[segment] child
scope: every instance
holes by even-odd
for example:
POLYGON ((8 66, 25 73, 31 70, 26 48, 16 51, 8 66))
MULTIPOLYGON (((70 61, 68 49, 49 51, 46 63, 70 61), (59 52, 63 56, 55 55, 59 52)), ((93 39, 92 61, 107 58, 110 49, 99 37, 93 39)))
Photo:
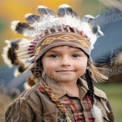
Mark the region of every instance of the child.
MULTIPOLYGON (((111 107, 104 92, 98 89, 93 85, 93 81, 96 82, 103 81, 107 77, 100 73, 98 69, 94 66, 90 56, 90 52, 95 42, 96 38, 102 34, 98 26, 93 26, 94 18, 91 16, 85 16, 81 21, 79 16, 68 5, 61 5, 59 8, 58 15, 46 7, 42 6, 39 6, 39 11, 43 17, 36 15, 27 15, 26 19, 29 23, 16 22, 16 26, 14 26, 14 30, 18 32, 27 36, 36 37, 36 38, 29 41, 26 39, 22 39, 14 41, 9 48, 9 54, 11 49, 14 56, 13 64, 18 64, 26 69, 30 68, 34 77, 35 84, 30 88, 26 90, 16 99, 10 105, 7 109, 5 114, 5 118, 6 122, 114 122, 113 111, 112 113, 111 107), (31 68, 28 66, 27 61, 32 63, 31 68), (34 50, 34 56, 33 53, 33 48, 34 50), (26 59, 22 58, 25 57, 26 59)), ((15 25, 15 22, 11 24, 15 25)))

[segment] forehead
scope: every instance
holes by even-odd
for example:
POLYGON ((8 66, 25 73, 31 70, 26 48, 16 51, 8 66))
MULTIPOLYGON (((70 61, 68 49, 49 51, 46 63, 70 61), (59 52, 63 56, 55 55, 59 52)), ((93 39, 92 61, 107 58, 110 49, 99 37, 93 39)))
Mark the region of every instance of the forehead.
POLYGON ((56 46, 58 47, 54 47, 49 50, 48 51, 48 52, 53 51, 60 51, 58 52, 62 51, 67 50, 79 51, 84 52, 82 50, 76 47, 68 46, 56 46))

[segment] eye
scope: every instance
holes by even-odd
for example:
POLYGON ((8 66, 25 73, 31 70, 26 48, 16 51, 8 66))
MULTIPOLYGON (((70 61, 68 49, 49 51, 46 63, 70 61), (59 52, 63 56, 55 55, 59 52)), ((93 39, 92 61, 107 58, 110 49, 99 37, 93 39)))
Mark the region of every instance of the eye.
POLYGON ((83 55, 79 54, 73 54, 72 57, 81 57, 83 55))
POLYGON ((57 58, 60 57, 56 54, 50 54, 49 57, 52 58, 57 58))

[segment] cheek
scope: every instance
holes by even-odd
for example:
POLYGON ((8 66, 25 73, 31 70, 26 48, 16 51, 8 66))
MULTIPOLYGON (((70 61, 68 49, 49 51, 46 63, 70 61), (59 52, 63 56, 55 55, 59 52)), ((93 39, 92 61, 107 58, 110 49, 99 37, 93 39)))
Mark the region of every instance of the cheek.
POLYGON ((85 73, 87 65, 87 60, 83 60, 85 61, 80 61, 77 65, 77 70, 78 68, 79 73, 83 75, 85 73))
POLYGON ((86 70, 87 64, 85 63, 79 63, 77 66, 78 69, 82 71, 86 70))
POLYGON ((58 64, 54 61, 50 61, 45 59, 45 60, 42 61, 43 68, 46 74, 51 74, 53 70, 55 70, 57 66, 56 64, 58 64))

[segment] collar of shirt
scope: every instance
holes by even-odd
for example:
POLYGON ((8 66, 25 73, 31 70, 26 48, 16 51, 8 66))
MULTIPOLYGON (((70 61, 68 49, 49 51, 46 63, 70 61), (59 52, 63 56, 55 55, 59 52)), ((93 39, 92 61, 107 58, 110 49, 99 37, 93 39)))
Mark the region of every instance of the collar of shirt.
MULTIPOLYGON (((107 97, 105 93, 101 90, 97 88, 94 86, 94 92, 95 96, 100 97, 104 99, 107 99, 107 97)), ((86 81, 81 78, 79 78, 81 82, 80 82, 84 89, 85 88, 87 90, 88 90, 87 81, 86 81)))
MULTIPOLYGON (((70 95, 66 92, 67 91, 63 89, 63 87, 54 80, 47 77, 46 78, 46 82, 52 90, 54 94, 55 94, 57 98, 60 98, 64 96, 65 95, 72 96, 70 95)), ((81 78, 79 78, 77 84, 78 82, 79 91, 80 99, 84 99, 83 98, 86 94, 88 91, 88 89, 87 82, 81 78)), ((101 97, 102 98, 107 99, 106 94, 102 91, 95 87, 94 88, 94 92, 95 96, 101 97)))
MULTIPOLYGON (((46 78, 46 82, 52 90, 54 94, 55 94, 57 98, 60 98, 64 96, 65 95, 71 96, 74 97, 66 91, 59 83, 54 80, 47 77, 46 78)), ((78 79, 78 83, 79 91, 80 99, 82 99, 86 94, 88 90, 89 89, 86 89, 83 85, 82 87, 82 83, 81 79, 78 79)))

